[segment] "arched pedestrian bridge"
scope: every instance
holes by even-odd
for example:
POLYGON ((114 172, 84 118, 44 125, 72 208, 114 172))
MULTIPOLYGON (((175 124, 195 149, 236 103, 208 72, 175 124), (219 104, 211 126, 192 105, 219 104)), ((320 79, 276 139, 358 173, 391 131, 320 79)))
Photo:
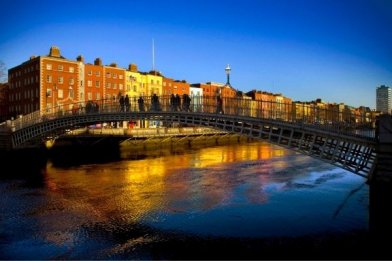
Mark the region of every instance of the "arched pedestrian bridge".
POLYGON ((1 124, 0 131, 0 146, 4 149, 12 150, 41 143, 50 137, 62 135, 68 130, 75 129, 99 123, 127 121, 155 121, 166 126, 176 122, 181 124, 205 126, 262 140, 266 140, 270 142, 322 160, 365 177, 369 177, 375 164, 376 155, 375 151, 377 143, 372 130, 365 123, 352 115, 337 111, 320 110, 316 108, 307 108, 290 104, 271 102, 248 100, 241 98, 230 98, 218 99, 211 97, 193 97, 189 103, 185 102, 181 104, 175 103, 168 97, 155 98, 145 97, 142 102, 132 98, 129 106, 120 106, 116 100, 102 100, 86 103, 76 103, 71 105, 66 109, 59 107, 49 109, 45 113, 38 111, 1 124))

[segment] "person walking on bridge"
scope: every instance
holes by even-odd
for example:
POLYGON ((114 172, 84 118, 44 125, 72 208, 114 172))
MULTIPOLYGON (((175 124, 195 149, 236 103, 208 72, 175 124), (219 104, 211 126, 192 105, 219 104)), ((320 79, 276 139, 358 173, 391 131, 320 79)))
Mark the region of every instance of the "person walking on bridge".
POLYGON ((124 107, 125 103, 124 97, 122 94, 121 97, 119 99, 120 108, 120 112, 123 112, 124 111, 124 107))
POLYGON ((124 100, 125 110, 127 113, 130 109, 130 100, 128 95, 127 93, 124 100))
POLYGON ((140 112, 144 112, 144 100, 141 95, 138 100, 138 104, 139 110, 140 112))

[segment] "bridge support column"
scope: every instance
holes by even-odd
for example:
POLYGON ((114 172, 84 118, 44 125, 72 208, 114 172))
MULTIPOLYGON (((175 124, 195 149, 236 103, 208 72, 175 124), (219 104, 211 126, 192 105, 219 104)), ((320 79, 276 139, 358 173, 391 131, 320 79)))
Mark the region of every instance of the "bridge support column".
POLYGON ((369 183, 369 226, 372 237, 372 248, 376 250, 377 259, 391 259, 392 257, 390 238, 392 234, 392 213, 391 209, 392 205, 392 117, 389 115, 381 115, 376 124, 376 136, 378 143, 376 148, 377 156, 375 163, 376 164, 369 183))
POLYGON ((378 142, 376 150, 377 153, 376 166, 373 173, 371 178, 374 180, 390 183, 392 183, 392 117, 389 115, 380 115, 378 120, 376 124, 376 137, 378 142))

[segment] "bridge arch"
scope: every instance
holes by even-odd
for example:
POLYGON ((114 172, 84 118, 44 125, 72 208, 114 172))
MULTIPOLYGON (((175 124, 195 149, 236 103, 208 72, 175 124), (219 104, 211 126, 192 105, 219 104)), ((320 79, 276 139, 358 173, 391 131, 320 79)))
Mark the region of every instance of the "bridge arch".
POLYGON ((257 119, 249 117, 220 114, 190 113, 184 112, 117 112, 113 113, 101 113, 93 114, 71 115, 41 122, 16 131, 12 135, 13 148, 21 147, 30 141, 35 141, 51 135, 61 135, 67 129, 73 129, 82 127, 97 123, 119 121, 142 120, 154 120, 173 123, 174 122, 199 126, 203 126, 238 134, 261 140, 266 140, 272 143, 327 162, 363 176, 367 176, 370 171, 375 158, 375 143, 358 138, 341 134, 341 135, 332 134, 326 131, 315 128, 291 124, 283 121, 261 119, 257 119))
POLYGON ((12 143, 12 148, 16 149, 24 146, 29 143, 39 141, 50 135, 60 135, 68 129, 74 129, 97 123, 122 121, 153 120, 168 122, 175 122, 197 126, 205 126, 262 140, 266 140, 272 143, 324 161, 360 175, 366 177, 371 173, 374 165, 376 142, 374 138, 357 135, 350 132, 343 132, 327 124, 321 125, 316 122, 304 122, 294 118, 292 111, 287 108, 277 112, 269 110, 263 111, 263 104, 258 105, 240 104, 240 99, 225 100, 223 108, 224 114, 219 110, 213 100, 203 101, 202 103, 192 104, 192 108, 180 111, 174 110, 166 100, 162 100, 159 109, 147 111, 139 110, 134 106, 128 112, 123 111, 116 105, 102 104, 101 110, 93 112, 84 110, 64 112, 50 115, 43 115, 39 112, 8 123, 11 129, 9 133, 12 143))

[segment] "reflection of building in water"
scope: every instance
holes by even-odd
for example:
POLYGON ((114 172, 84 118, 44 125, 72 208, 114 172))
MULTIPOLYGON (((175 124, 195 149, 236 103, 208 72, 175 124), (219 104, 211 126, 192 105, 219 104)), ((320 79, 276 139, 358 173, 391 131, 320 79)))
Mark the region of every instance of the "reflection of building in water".
POLYGON ((68 234, 81 222, 106 222, 116 218, 121 218, 122 222, 132 223, 141 222, 147 218, 151 218, 152 213, 157 212, 175 213, 180 212, 197 212, 211 210, 219 206, 230 204, 237 200, 239 196, 244 203, 261 204, 267 201, 267 193, 262 188, 272 182, 276 175, 271 175, 276 168, 283 168, 280 164, 276 164, 273 158, 284 156, 289 151, 264 143, 222 146, 201 149, 195 152, 134 160, 125 160, 104 164, 84 165, 68 169, 57 169, 48 164, 47 169, 47 183, 50 195, 56 202, 56 209, 67 209, 69 215, 79 217, 75 219, 52 219, 51 227, 59 227, 68 234))

